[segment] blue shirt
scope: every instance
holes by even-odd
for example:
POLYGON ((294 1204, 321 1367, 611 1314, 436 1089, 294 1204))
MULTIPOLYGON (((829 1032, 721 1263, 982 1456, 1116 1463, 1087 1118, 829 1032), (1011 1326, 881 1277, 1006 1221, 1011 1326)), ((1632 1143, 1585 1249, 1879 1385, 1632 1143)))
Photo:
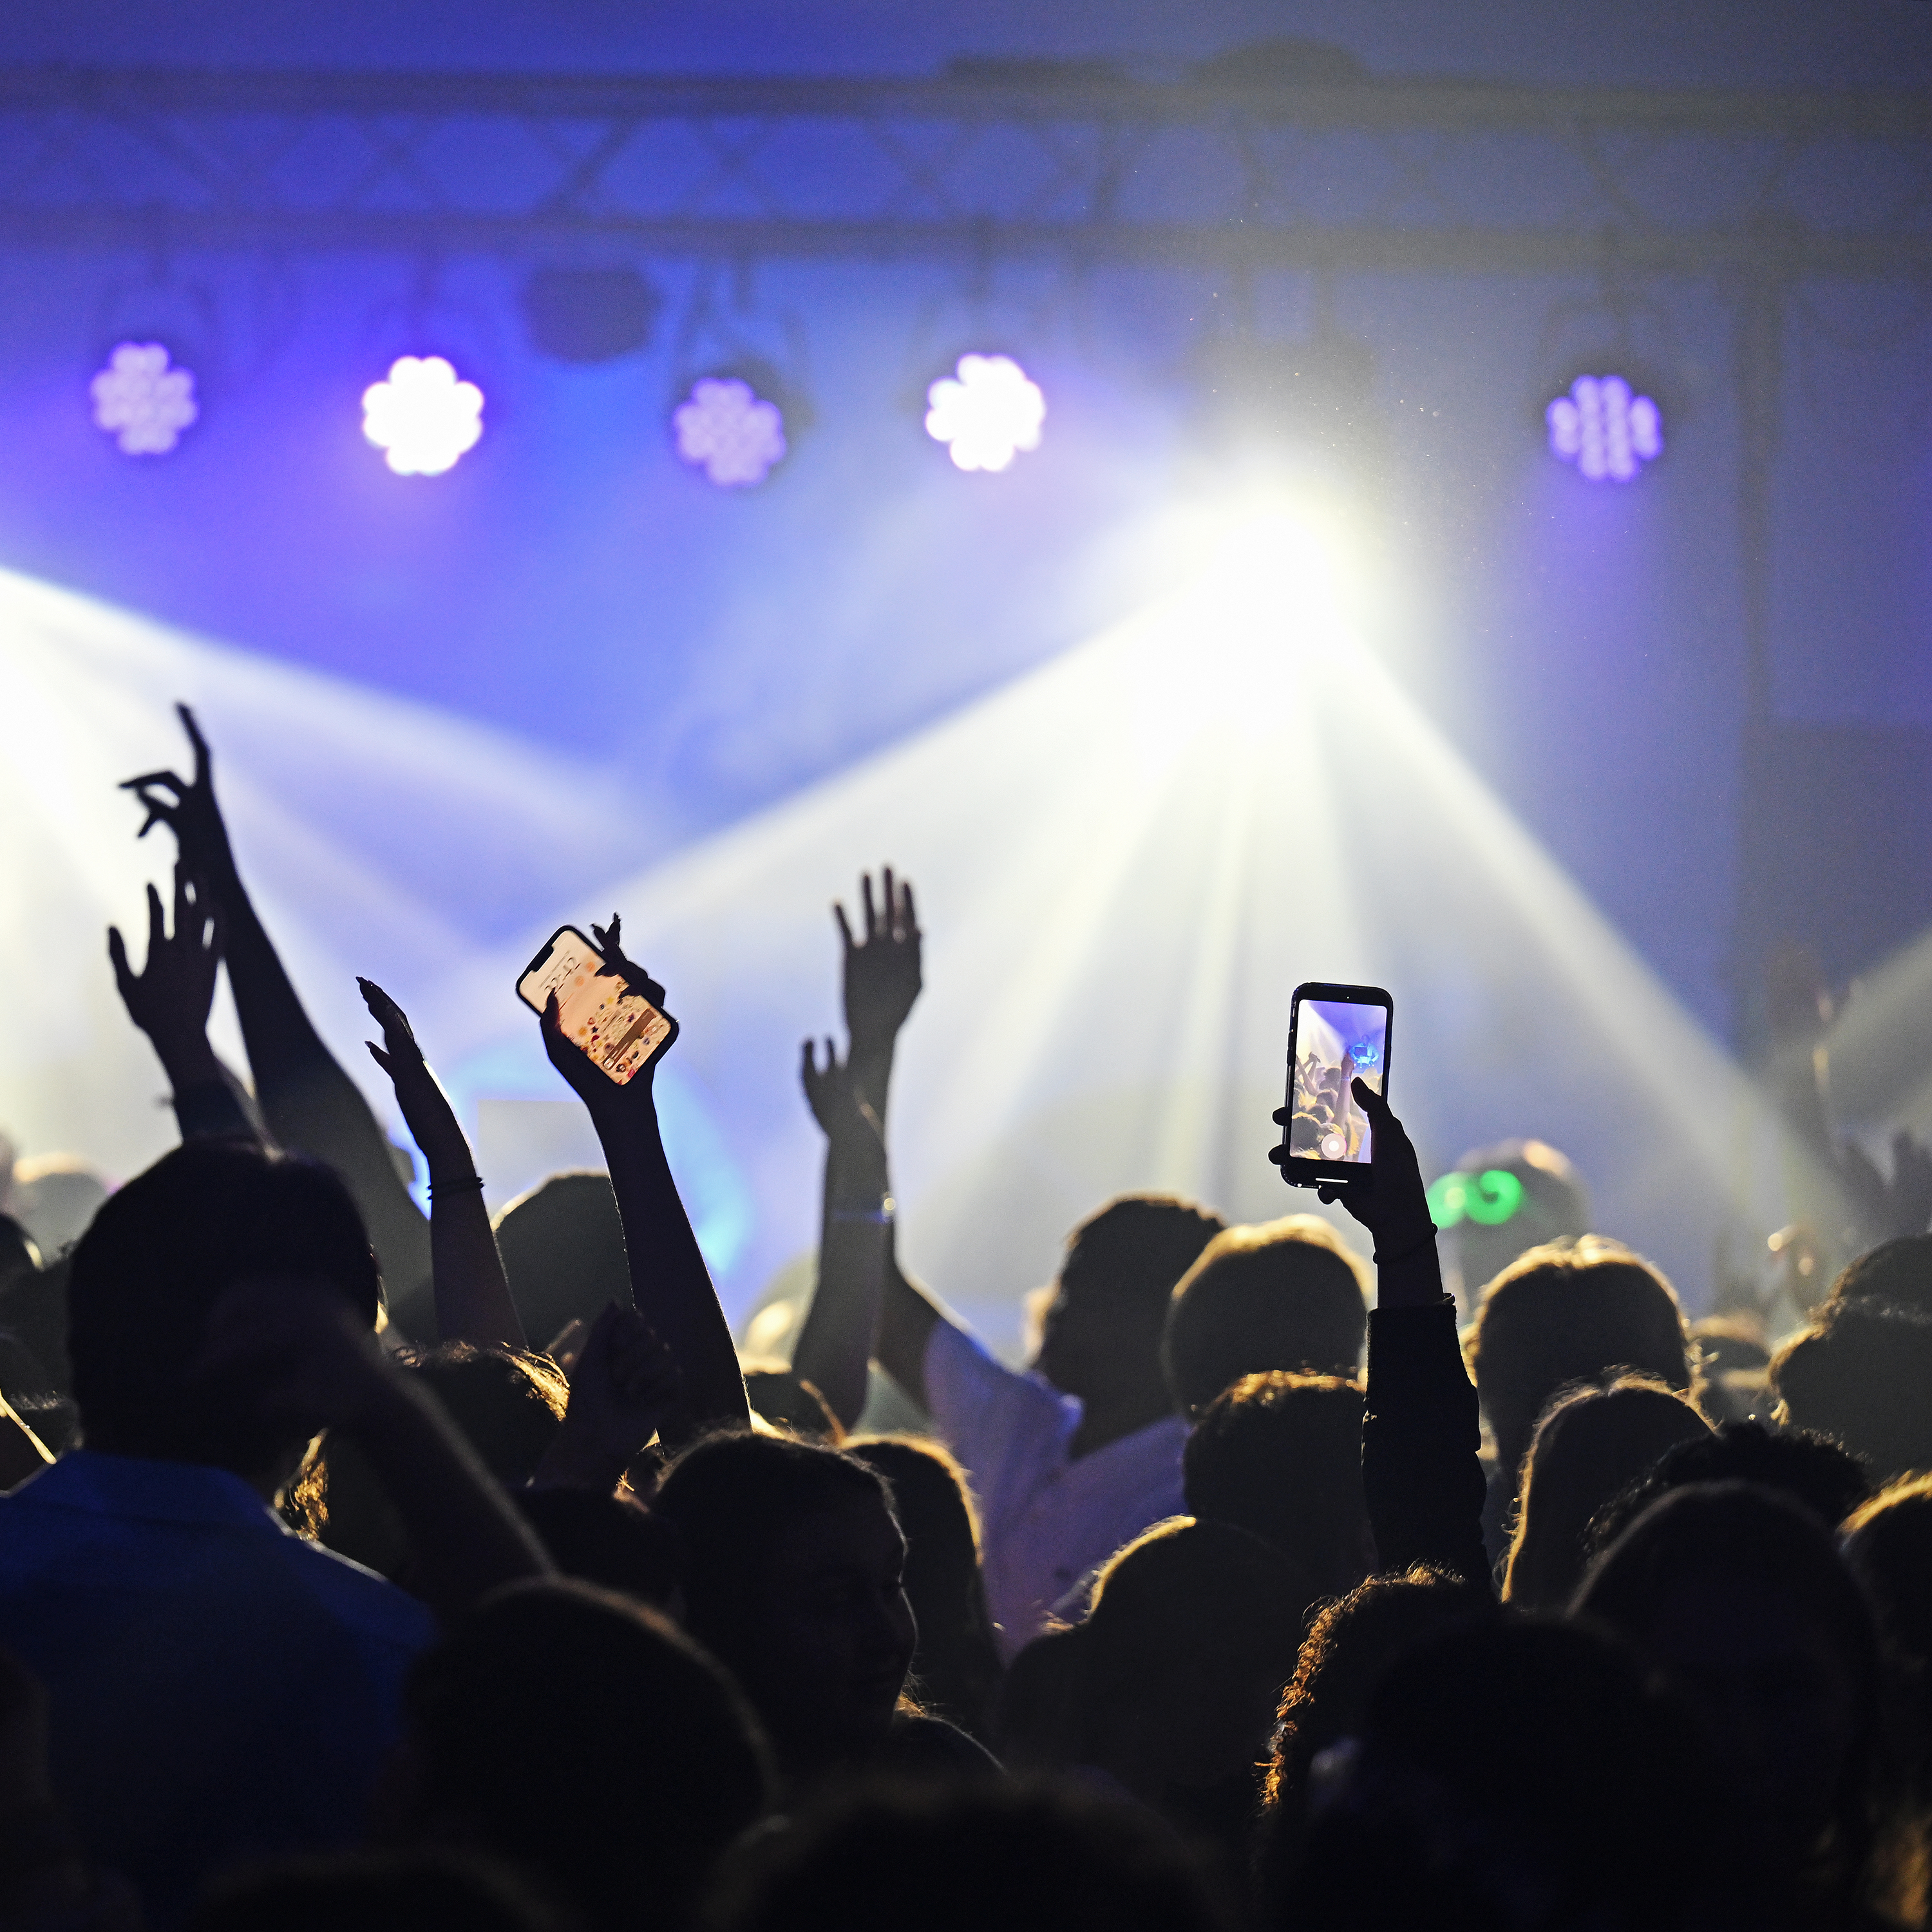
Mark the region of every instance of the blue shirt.
POLYGON ((355 1842, 379 1766, 395 1733, 405 1672, 434 1632, 427 1609, 371 1572, 292 1534, 241 1478, 208 1466, 74 1451, 0 1499, 0 1641, 46 1684, 54 1786, 93 1860, 132 1880, 158 1927, 184 1916, 208 1875, 239 1860, 355 1842))

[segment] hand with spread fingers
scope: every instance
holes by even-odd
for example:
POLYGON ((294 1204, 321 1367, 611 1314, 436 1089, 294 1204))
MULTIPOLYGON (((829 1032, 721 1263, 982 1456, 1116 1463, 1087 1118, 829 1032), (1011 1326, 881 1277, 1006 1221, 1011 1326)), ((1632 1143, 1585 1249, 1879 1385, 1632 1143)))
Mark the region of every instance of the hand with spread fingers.
POLYGON ((212 754, 190 706, 178 703, 176 708, 194 752, 194 778, 186 782, 172 770, 164 768, 122 782, 121 788, 133 792, 148 814, 136 836, 144 838, 156 824, 165 824, 174 832, 183 862, 218 896, 225 895, 238 878, 226 828, 214 795, 212 754))
POLYGON ((859 1092, 852 1057, 842 1063, 830 1038, 824 1042, 824 1064, 820 1066, 814 1042, 802 1042, 800 1076, 808 1104, 832 1148, 833 1168, 838 1178, 832 1187, 834 1208, 876 1208, 886 1187, 886 1154, 878 1115, 859 1092))
POLYGON ((370 980, 358 976, 357 984, 370 1014, 383 1033, 383 1046, 365 1042, 372 1058, 391 1078, 404 1119, 428 1164, 432 1180, 459 1180, 474 1172, 472 1154, 451 1102, 426 1062, 406 1014, 386 991, 370 980))
POLYGON ((206 1028, 222 955, 223 919, 200 882, 180 863, 175 869, 172 934, 158 891, 151 884, 147 889, 149 928, 146 962, 140 974, 132 970, 119 928, 108 928, 108 950, 118 990, 132 1020, 152 1041, 176 1092, 198 1082, 220 1079, 220 1067, 206 1040, 206 1028))
POLYGON ((835 902, 833 910, 842 939, 843 999, 852 1060, 859 1070, 860 1090, 881 1115, 896 1040, 922 989, 922 943, 911 885, 886 867, 881 871, 881 894, 876 902, 871 874, 861 876, 862 933, 855 938, 843 903, 835 902))

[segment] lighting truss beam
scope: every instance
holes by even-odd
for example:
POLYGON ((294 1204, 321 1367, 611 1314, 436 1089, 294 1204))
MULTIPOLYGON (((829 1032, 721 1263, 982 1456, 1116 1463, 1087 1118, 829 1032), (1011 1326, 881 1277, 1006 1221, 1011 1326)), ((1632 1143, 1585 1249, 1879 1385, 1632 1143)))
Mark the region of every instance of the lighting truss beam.
POLYGON ((1499 274, 1619 265, 1659 273, 1742 267, 1779 278, 1922 274, 1932 263, 1932 94, 1537 88, 1450 81, 1374 80, 1316 85, 1144 80, 1084 68, 994 69, 926 80, 406 74, 34 66, 0 68, 0 238, 14 246, 538 253, 562 237, 599 238, 646 254, 702 258, 1043 259, 1092 266, 1328 267, 1499 274))

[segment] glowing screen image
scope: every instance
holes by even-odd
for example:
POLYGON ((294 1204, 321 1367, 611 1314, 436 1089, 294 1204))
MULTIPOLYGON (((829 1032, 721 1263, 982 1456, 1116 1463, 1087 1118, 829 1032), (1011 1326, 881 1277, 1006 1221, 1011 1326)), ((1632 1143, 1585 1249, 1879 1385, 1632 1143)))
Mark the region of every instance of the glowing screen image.
POLYGON ((1372 1157, 1370 1128, 1351 1093, 1351 1082, 1358 1076, 1379 1094, 1383 1087, 1388 1010, 1381 1006, 1310 999, 1301 1001, 1296 1030, 1296 1058, 1291 1096, 1290 1155, 1322 1160, 1367 1162, 1372 1157))
POLYGON ((567 929, 556 938, 548 955, 518 983, 519 994, 541 1012, 553 990, 557 993, 562 1030, 615 1082, 626 1084, 646 1065, 670 1031, 668 1021, 654 1006, 626 988, 621 979, 601 974, 602 958, 582 936, 567 929))

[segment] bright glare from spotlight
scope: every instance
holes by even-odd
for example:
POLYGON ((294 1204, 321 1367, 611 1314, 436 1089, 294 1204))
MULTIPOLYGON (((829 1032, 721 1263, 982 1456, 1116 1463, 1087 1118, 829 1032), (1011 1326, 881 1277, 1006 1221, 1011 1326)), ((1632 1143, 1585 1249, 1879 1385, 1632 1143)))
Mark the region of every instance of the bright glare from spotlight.
POLYGON ((452 364, 439 356, 419 358, 405 356, 393 362, 386 380, 372 385, 363 393, 364 432, 370 442, 385 450, 388 466, 398 475, 444 473, 481 439, 483 392, 474 384, 458 379, 452 364))
POLYGON ((959 358, 955 377, 942 378, 929 386, 926 427, 932 437, 948 445, 952 462, 962 470, 1004 471, 1018 452, 1038 448, 1046 406, 1042 391, 1010 357, 968 354, 959 358))
POLYGON ((773 402, 758 398, 748 384, 740 379, 707 377, 696 381, 689 398, 674 411, 672 418, 677 453, 686 463, 702 469, 711 482, 722 488, 758 484, 788 452, 781 410, 773 402))
POLYGON ((124 342, 115 347, 106 365, 92 378, 91 386, 96 425, 114 435, 122 452, 134 456, 165 454, 176 447, 182 431, 199 417, 192 372, 170 366, 168 351, 162 344, 124 342))
POLYGON ((1660 413, 1653 399, 1633 394, 1628 382, 1616 374, 1601 376, 1577 376, 1568 394, 1551 400, 1546 413, 1550 448, 1560 459, 1574 462, 1587 480, 1628 482, 1638 476, 1642 463, 1654 460, 1663 452, 1660 413))

